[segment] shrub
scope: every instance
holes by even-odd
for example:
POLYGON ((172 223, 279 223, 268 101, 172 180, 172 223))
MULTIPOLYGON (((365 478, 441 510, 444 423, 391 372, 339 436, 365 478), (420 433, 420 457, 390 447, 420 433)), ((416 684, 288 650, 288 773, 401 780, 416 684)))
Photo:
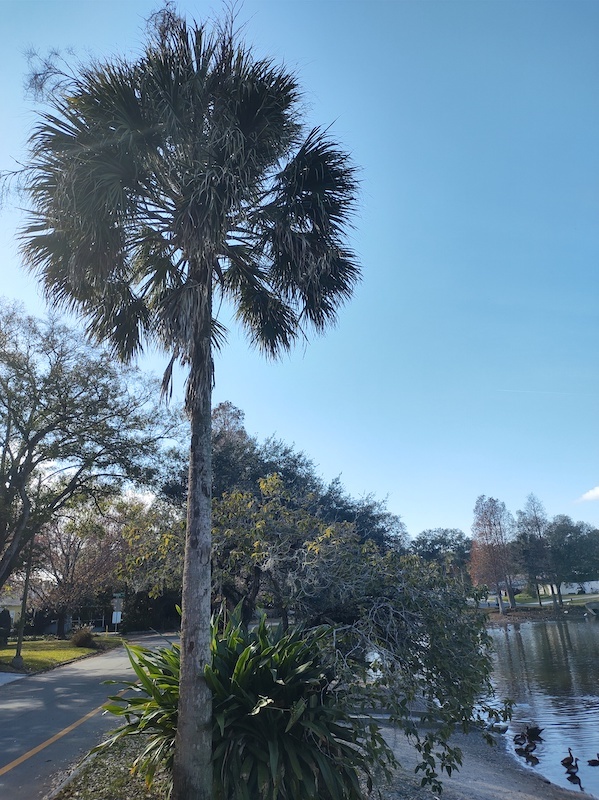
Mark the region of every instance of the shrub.
POLYGON ((90 648, 94 648, 96 645, 92 629, 89 627, 81 627, 72 634, 70 641, 75 647, 90 648))
MULTIPOLYGON (((372 786, 372 770, 378 763, 387 773, 393 757, 376 724, 349 715, 338 703, 338 697, 331 689, 333 677, 322 664, 320 644, 330 631, 324 628, 306 632, 299 627, 286 632, 270 627, 263 618, 256 629, 248 632, 235 618, 219 632, 217 619, 213 624, 211 665, 204 672, 213 695, 214 800, 358 800, 363 797, 362 783, 369 792, 372 786)), ((148 744, 133 766, 151 783, 158 767, 172 768, 176 730, 179 675, 179 648, 175 646, 152 652, 134 646, 128 650, 139 683, 126 684, 134 691, 133 697, 112 697, 106 709, 128 720, 101 747, 106 747, 125 735, 148 733, 148 744)))
POLYGON ((281 627, 271 628, 263 617, 257 628, 248 634, 240 625, 228 624, 222 636, 213 641, 212 665, 206 669, 206 678, 213 693, 215 800, 293 800, 297 798, 329 800, 363 798, 359 778, 364 778, 368 791, 372 788, 372 767, 379 763, 384 766, 392 762, 392 757, 376 725, 349 715, 339 704, 339 698, 332 690, 334 676, 323 666, 319 644, 331 633, 324 627, 306 633, 299 627, 286 632, 281 627))
POLYGON ((11 633, 12 621, 9 610, 4 607, 0 613, 0 646, 6 646, 8 643, 8 639, 11 633))

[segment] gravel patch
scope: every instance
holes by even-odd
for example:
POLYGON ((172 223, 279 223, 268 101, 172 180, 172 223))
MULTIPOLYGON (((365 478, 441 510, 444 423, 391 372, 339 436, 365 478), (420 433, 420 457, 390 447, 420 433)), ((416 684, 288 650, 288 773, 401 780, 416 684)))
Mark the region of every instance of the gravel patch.
POLYGON ((111 748, 99 753, 92 754, 70 770, 56 774, 53 787, 43 800, 165 800, 164 778, 158 774, 150 791, 143 780, 139 775, 131 775, 131 765, 142 749, 142 742, 136 737, 129 737, 120 741, 111 748))

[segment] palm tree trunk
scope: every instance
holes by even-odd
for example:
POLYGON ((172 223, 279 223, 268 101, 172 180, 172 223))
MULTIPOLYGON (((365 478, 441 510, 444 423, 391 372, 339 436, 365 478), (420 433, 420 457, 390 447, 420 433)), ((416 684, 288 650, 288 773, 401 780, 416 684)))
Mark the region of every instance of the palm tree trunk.
POLYGON ((211 412, 212 366, 210 347, 210 329, 211 307, 208 303, 208 322, 200 325, 191 360, 186 404, 191 423, 191 436, 188 487, 187 529, 184 564, 182 603, 180 693, 173 773, 173 800, 212 800, 212 697, 204 677, 204 668, 210 659, 211 581, 211 412))

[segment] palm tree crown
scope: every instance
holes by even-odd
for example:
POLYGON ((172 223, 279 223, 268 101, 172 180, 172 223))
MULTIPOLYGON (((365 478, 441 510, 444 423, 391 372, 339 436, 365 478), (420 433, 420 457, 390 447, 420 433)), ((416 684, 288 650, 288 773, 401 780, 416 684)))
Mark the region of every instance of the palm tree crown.
MULTIPOLYGON (((306 326, 321 330, 334 319, 339 302, 349 297, 359 271, 344 241, 355 190, 354 171, 347 156, 316 129, 303 138, 296 78, 270 61, 257 59, 235 36, 230 19, 214 33, 165 12, 150 37, 145 52, 137 61, 93 65, 63 81, 31 139, 32 154, 29 185, 34 208, 25 235, 24 253, 29 266, 38 273, 52 301, 83 314, 94 337, 109 341, 121 357, 130 357, 143 347, 144 339, 157 341, 185 363, 191 362, 194 343, 205 337, 206 321, 198 311, 212 305, 213 291, 230 300, 253 342, 272 356, 289 346, 306 326)), ((213 339, 223 332, 217 322, 210 322, 213 339)))

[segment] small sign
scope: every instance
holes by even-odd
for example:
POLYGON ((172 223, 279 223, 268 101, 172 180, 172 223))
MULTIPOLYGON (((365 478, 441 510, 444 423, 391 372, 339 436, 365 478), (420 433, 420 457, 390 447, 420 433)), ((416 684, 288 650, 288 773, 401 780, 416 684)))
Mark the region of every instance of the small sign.
POLYGON ((115 625, 120 624, 122 620, 122 612, 118 611, 114 611, 112 614, 112 624, 115 625))

